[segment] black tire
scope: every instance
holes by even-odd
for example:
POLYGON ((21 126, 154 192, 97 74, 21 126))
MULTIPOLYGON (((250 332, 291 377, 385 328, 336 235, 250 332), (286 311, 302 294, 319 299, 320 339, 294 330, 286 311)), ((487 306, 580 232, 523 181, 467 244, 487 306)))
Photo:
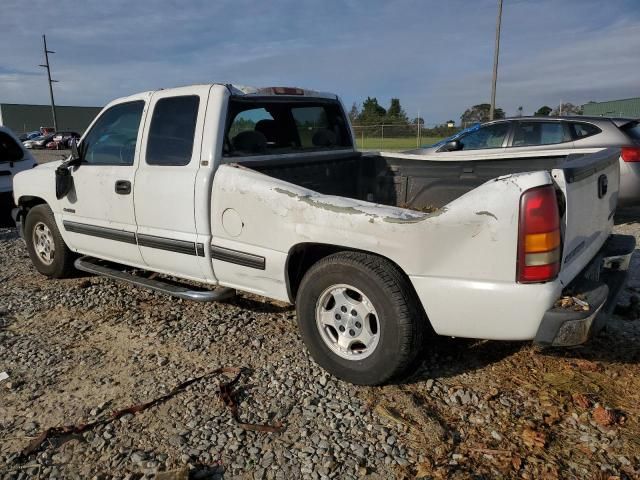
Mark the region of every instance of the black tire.
POLYGON ((395 265, 383 258, 359 252, 340 252, 324 258, 312 266, 304 276, 297 294, 297 313, 298 323, 304 342, 315 361, 332 375, 354 384, 369 385, 379 385, 402 376, 415 362, 419 355, 427 329, 428 321, 411 285, 395 265), (377 345, 366 358, 346 359, 337 354, 329 347, 316 323, 316 306, 324 292, 336 285, 351 285, 364 294, 372 305, 378 318, 379 338, 377 345))
POLYGON ((69 249, 62 238, 56 224, 53 213, 48 205, 38 205, 30 209, 26 217, 24 229, 24 237, 26 244, 28 253, 31 260, 38 272, 51 278, 64 278, 69 276, 74 270, 73 264, 75 256, 69 249), (50 231, 53 242, 54 250, 53 261, 49 264, 42 260, 36 251, 36 247, 34 239, 34 229, 40 224, 44 224, 50 231))

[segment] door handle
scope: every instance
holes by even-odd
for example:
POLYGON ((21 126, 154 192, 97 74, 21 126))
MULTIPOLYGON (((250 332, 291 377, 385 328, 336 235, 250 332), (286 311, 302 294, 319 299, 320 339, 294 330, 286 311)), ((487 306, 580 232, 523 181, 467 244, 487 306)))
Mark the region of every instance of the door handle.
POLYGON ((131 193, 131 182, 126 180, 117 180, 115 184, 115 193, 123 195, 127 195, 131 193))

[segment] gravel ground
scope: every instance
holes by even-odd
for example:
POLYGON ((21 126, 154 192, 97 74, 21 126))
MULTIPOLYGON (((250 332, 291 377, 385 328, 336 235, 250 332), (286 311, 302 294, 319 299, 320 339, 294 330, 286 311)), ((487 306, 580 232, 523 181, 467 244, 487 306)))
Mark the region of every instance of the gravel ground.
MULTIPOLYGON (((524 342, 495 342, 440 338, 431 339, 422 363, 413 376, 401 384, 373 388, 355 387, 330 377, 310 360, 297 332, 293 307, 242 294, 227 303, 199 304, 175 299, 95 276, 49 281, 33 270, 23 244, 12 228, 0 228, 0 372, 8 372, 9 378, 0 382, 0 478, 187 478, 270 478, 591 478, 595 479, 640 478, 640 324, 635 310, 614 316, 605 331, 586 345, 575 349, 541 351, 524 342), (165 395, 177 384, 224 365, 245 369, 235 389, 241 422, 283 424, 282 434, 243 430, 219 397, 219 385, 229 377, 213 376, 138 414, 129 414, 88 431, 46 441, 40 450, 21 460, 18 455, 43 429, 107 418, 110 411, 165 395)), ((630 211, 621 216, 615 230, 640 237, 640 212, 630 211)), ((632 260, 632 277, 620 302, 625 305, 640 288, 640 254, 632 260)))

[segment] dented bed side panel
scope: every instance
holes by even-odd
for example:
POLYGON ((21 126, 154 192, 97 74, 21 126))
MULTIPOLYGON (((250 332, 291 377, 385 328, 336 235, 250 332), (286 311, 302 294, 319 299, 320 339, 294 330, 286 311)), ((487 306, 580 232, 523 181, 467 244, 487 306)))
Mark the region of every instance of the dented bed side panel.
MULTIPOLYGON (((455 279, 491 283, 514 283, 519 200, 523 190, 552 182, 547 172, 537 172, 507 176, 487 182, 433 213, 424 213, 347 198, 324 195, 265 175, 241 166, 232 164, 220 166, 214 179, 211 218, 214 245, 265 258, 265 270, 239 267, 223 260, 214 259, 214 270, 222 285, 233 286, 285 301, 289 301, 285 281, 285 267, 288 252, 297 244, 310 242, 331 244, 370 252, 386 257, 395 263, 410 277, 430 278, 450 282, 455 279)), ((431 299, 422 298, 426 310, 429 315, 431 299)))

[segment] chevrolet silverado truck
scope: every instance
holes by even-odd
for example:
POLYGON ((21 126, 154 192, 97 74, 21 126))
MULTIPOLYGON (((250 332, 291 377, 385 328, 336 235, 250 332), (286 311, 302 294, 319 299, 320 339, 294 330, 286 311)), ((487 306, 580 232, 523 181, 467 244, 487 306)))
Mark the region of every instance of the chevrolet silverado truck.
POLYGON ((15 219, 36 270, 57 279, 77 269, 122 280, 187 299, 210 301, 225 299, 239 290, 296 305, 300 334, 315 361, 335 376, 357 384, 380 384, 408 373, 432 340, 428 334, 502 340, 532 340, 542 345, 565 346, 583 343, 611 309, 624 282, 635 240, 611 234, 619 187, 618 149, 579 156, 565 151, 544 157, 491 160, 480 155, 448 161, 418 161, 411 155, 378 154, 364 155, 354 149, 353 133, 340 100, 336 95, 289 87, 250 88, 221 84, 209 84, 146 92, 113 101, 96 117, 67 161, 44 164, 14 177, 15 219))

